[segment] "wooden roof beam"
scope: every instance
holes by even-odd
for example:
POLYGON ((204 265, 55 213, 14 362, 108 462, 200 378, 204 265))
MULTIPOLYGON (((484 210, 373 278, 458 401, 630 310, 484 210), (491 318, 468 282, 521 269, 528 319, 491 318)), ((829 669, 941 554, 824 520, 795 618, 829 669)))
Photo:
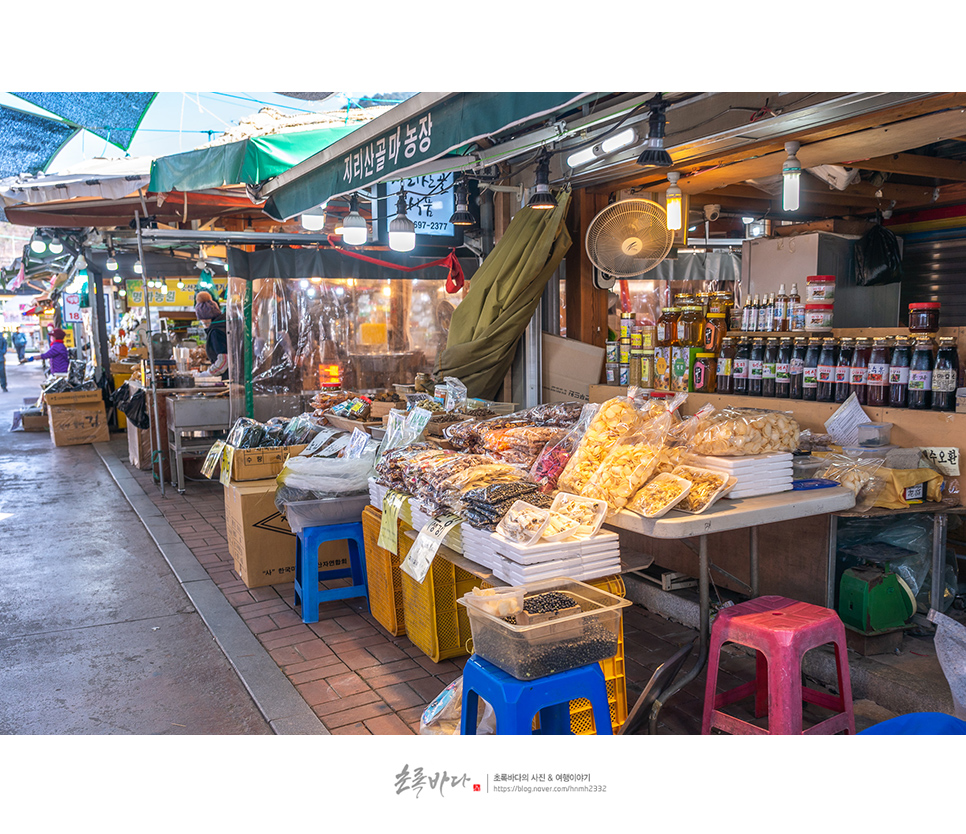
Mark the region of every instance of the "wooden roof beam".
MULTIPOLYGON (((897 153, 889 155, 857 160, 846 164, 853 167, 886 173, 931 178, 961 182, 966 182, 966 162, 906 153, 897 153)), ((961 141, 966 141, 957 137, 951 137, 961 141)))

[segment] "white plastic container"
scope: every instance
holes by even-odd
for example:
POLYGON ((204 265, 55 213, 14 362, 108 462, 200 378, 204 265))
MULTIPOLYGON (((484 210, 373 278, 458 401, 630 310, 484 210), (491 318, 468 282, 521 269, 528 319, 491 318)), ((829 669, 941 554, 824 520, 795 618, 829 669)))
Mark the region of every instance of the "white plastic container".
POLYGON ((498 524, 497 532, 502 536, 510 541, 526 546, 539 541, 550 519, 550 514, 548 510, 534 506, 522 500, 516 500, 498 524))
POLYGON ((819 276, 808 276, 806 279, 806 303, 830 304, 834 301, 836 280, 835 276, 821 275, 819 276))
POLYGON ((806 304, 805 319, 805 330, 811 332, 823 332, 832 330, 833 303, 810 303, 806 304))
POLYGON ((892 423, 864 423, 856 425, 858 445, 864 447, 875 447, 886 446, 890 444, 891 436, 892 423))

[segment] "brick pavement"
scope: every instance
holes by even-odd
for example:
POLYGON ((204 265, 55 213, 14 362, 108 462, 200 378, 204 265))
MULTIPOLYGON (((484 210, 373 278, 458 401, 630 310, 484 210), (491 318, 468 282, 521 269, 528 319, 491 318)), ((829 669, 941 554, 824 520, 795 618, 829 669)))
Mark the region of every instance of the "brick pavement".
MULTIPOLYGON (((374 620, 362 599, 329 602, 320 606, 319 623, 305 625, 294 603, 293 582, 249 590, 235 572, 226 537, 223 488, 217 481, 188 481, 184 496, 168 487, 163 498, 149 471, 139 471, 126 464, 141 486, 206 570, 217 586, 325 726, 333 735, 394 735, 418 733, 420 717, 427 704, 462 671, 465 657, 434 663, 405 636, 392 637, 374 620)), ((628 707, 632 707, 655 669, 685 643, 697 636, 695 631, 636 605, 624 610, 625 667, 628 707)), ((668 701, 660 713, 659 734, 699 734, 706 678, 703 673, 668 701)), ((722 658, 718 689, 733 687, 754 673, 754 658, 735 646, 722 658)), ((751 721, 750 699, 731 708, 734 715, 751 721)), ((810 706, 806 712, 806 725, 830 713, 810 706)))

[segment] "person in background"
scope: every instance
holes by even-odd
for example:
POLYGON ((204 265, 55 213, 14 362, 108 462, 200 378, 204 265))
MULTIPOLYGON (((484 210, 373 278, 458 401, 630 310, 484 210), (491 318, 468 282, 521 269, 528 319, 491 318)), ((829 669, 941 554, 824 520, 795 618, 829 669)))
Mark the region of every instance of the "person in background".
POLYGON ((223 380, 228 378, 228 345, 226 319, 224 314, 209 292, 201 291, 195 296, 196 316, 206 327, 206 342, 205 347, 207 358, 211 364, 203 376, 220 376, 223 380))
POLYGON ((55 374, 68 374, 70 363, 69 354, 64 342, 66 334, 61 328, 54 328, 51 333, 51 344, 48 350, 36 356, 32 356, 28 359, 21 360, 20 364, 33 361, 37 358, 50 361, 50 373, 55 374))
POLYGON ((5 356, 7 349, 7 342, 6 335, 0 330, 0 389, 5 393, 8 391, 5 365, 5 356))
POLYGON ((24 360, 27 341, 26 335, 21 330, 19 326, 18 326, 12 335, 11 341, 13 347, 17 354, 18 360, 22 362, 24 360))

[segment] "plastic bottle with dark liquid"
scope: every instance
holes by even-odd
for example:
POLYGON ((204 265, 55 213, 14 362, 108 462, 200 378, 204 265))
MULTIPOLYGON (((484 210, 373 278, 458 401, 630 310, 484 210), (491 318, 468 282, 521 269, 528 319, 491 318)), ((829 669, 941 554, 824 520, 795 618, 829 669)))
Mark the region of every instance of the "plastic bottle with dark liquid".
POLYGON ((762 396, 762 391, 764 353, 764 340, 761 338, 755 338, 752 343, 749 359, 748 394, 754 396, 762 396))
POLYGON ((749 386, 749 368, 751 344, 750 340, 744 339, 739 342, 733 362, 732 375, 732 389, 734 394, 739 395, 744 395, 748 394, 749 386))
POLYGON ((777 390, 776 385, 777 381, 778 339, 772 338, 766 341, 763 360, 762 377, 762 396, 769 397, 775 397, 777 390))
POLYGON ((776 364, 775 383, 775 396, 778 398, 790 398, 790 389, 791 381, 790 370, 793 351, 793 341, 789 338, 782 338, 778 347, 776 364))
POLYGON ((906 408, 908 401, 908 389, 911 355, 911 344, 908 338, 898 338, 896 342, 890 361, 890 372, 889 379, 890 383, 889 406, 895 408, 906 408))
POLYGON ((889 405, 890 350, 886 339, 876 339, 873 344, 869 359, 866 381, 867 395, 867 404, 872 407, 885 407, 889 405))
POLYGON ((733 371, 736 349, 734 339, 725 336, 722 342, 722 347, 717 360, 717 393, 726 394, 734 393, 733 384, 733 371))
POLYGON ((796 338, 793 345, 789 367, 789 398, 801 401, 804 397, 804 387, 803 389, 805 358, 808 348, 808 340, 804 338, 796 338))
POLYGON ((927 337, 917 338, 911 360, 908 387, 907 408, 921 410, 931 408, 932 400, 932 380, 934 368, 933 346, 931 338, 927 337))
POLYGON ((940 337, 939 342, 939 349, 936 358, 932 381, 932 400, 931 409, 937 411, 955 411, 956 393, 959 371, 958 351, 953 337, 940 337))
POLYGON ((817 339, 809 339, 807 345, 803 367, 803 401, 816 401, 818 386, 818 368, 821 352, 821 341, 817 339))
POLYGON ((836 342, 834 338, 827 338, 822 341, 822 345, 818 360, 817 389, 817 401, 830 403, 835 401, 836 342))
POLYGON ((850 372, 850 392, 855 394, 859 404, 863 405, 867 404, 867 378, 869 361, 871 353, 870 341, 866 339, 858 339, 853 350, 850 372))
POLYGON ((834 402, 843 404, 850 395, 850 380, 851 362, 854 349, 854 343, 853 339, 843 338, 841 342, 836 364, 834 402))

